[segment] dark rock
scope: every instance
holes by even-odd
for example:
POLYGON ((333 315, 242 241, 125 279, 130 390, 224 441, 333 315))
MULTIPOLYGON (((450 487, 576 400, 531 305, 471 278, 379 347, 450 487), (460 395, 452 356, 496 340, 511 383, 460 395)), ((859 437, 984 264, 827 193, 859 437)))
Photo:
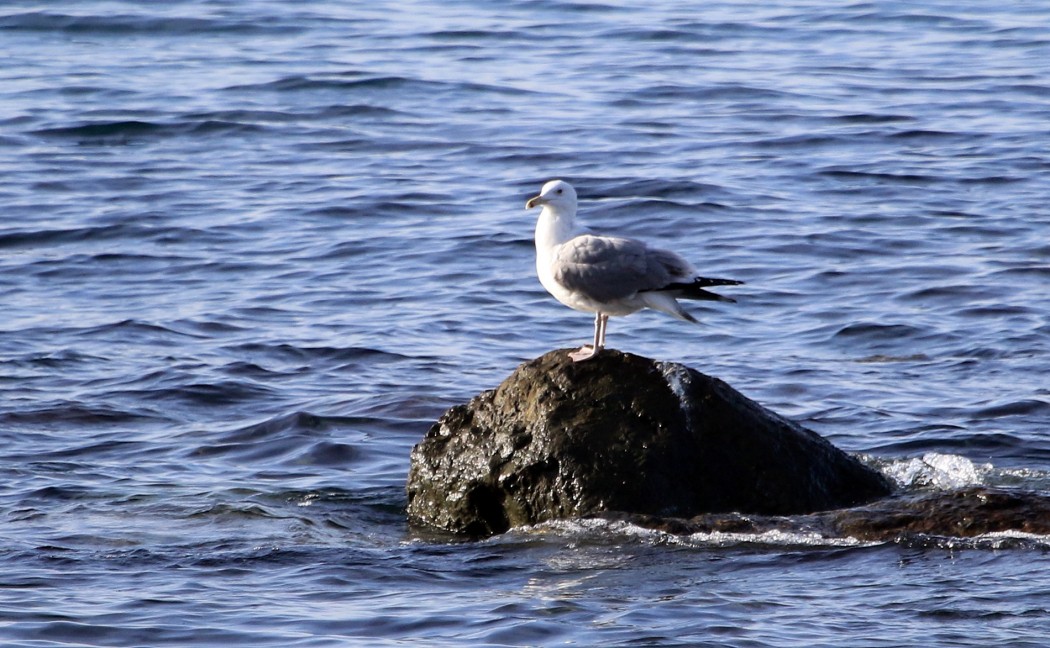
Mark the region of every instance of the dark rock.
POLYGON ((627 522, 641 527, 678 535, 719 532, 749 534, 779 531, 790 533, 813 532, 828 537, 849 537, 865 541, 886 542, 928 537, 951 538, 972 538, 994 532, 1015 532, 1050 536, 1050 495, 1030 491, 1016 491, 976 486, 958 490, 899 494, 863 506, 799 516, 781 517, 730 513, 697 515, 689 519, 625 513, 605 513, 601 517, 627 522))
POLYGON ((408 511, 412 521, 459 533, 480 536, 503 532, 512 526, 613 511, 668 517, 688 517, 703 513, 735 512, 772 515, 802 514, 866 503, 893 491, 886 479, 816 434, 752 402, 725 383, 678 364, 660 362, 608 349, 589 362, 571 363, 563 349, 524 363, 496 389, 481 393, 468 404, 450 408, 413 450, 408 483, 408 511))
POLYGON ((835 512, 829 516, 829 525, 835 534, 849 536, 867 540, 892 540, 900 536, 919 535, 932 535, 954 537, 972 537, 989 533, 1010 531, 1044 535, 1050 534, 1050 499, 1047 495, 1026 491, 1013 491, 980 487, 973 487, 959 490, 891 498, 853 509, 835 512))

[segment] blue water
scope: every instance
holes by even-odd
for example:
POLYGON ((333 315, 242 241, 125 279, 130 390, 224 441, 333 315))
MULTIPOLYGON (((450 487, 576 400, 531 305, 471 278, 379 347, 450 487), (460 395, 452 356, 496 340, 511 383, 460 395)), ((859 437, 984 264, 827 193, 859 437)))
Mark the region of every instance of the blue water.
POLYGON ((1011 535, 970 540, 913 537, 876 545, 804 535, 674 537, 610 523, 569 521, 467 543, 406 525, 404 485, 410 449, 445 409, 495 385, 527 358, 589 340, 592 318, 557 305, 534 277, 529 197, 554 176, 576 184, 588 225, 676 249, 709 275, 745 279, 736 304, 692 305, 703 328, 647 312, 609 323, 609 345, 718 375, 764 405, 804 423, 911 488, 935 489, 977 483, 1050 491, 1050 153, 1050 7, 1046 3, 860 2, 605 3, 541 0, 366 3, 206 0, 157 3, 81 0, 61 3, 9 2, 0 7, 0 300, 0 640, 7 646, 605 645, 610 646, 1043 646, 1050 631, 1050 538, 1011 535))

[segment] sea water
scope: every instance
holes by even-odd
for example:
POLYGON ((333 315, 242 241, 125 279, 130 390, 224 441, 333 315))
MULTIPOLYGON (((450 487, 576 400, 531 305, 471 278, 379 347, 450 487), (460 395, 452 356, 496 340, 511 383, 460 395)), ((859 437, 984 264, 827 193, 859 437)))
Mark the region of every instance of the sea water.
POLYGON ((559 521, 472 543, 406 525, 404 487, 410 449, 445 409, 497 384, 523 360, 590 340, 592 317, 557 304, 535 280, 528 197, 556 176, 576 185, 586 225, 674 249, 709 275, 743 280, 734 304, 689 304, 702 327, 645 312, 609 323, 609 346, 698 368, 820 433, 910 489, 940 489, 979 484, 1050 491, 1050 151, 1050 6, 1037 2, 605 2, 553 0, 357 2, 178 0, 162 3, 83 0, 61 3, 9 2, 0 7, 0 517, 0 643, 12 646, 548 646, 1043 646, 1050 631, 1050 538, 1009 533, 972 539, 909 537, 878 544, 800 534, 671 536, 606 521, 559 521))

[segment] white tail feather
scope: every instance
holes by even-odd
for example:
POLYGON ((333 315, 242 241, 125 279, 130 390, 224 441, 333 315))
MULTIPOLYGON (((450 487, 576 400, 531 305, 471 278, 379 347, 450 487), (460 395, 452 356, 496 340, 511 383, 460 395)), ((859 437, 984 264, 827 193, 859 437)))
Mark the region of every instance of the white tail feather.
POLYGON ((682 308, 682 307, 671 294, 653 291, 638 294, 649 308, 665 313, 677 319, 698 323, 696 319, 682 308))

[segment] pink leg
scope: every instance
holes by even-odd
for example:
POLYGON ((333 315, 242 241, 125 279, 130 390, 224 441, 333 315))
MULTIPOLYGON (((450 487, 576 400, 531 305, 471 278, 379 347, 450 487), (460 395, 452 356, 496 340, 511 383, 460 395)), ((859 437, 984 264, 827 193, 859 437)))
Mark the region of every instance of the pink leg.
POLYGON ((592 345, 586 345, 575 351, 570 353, 569 356, 574 362, 581 362, 593 358, 604 346, 605 330, 608 316, 601 313, 596 313, 594 341, 592 345))

